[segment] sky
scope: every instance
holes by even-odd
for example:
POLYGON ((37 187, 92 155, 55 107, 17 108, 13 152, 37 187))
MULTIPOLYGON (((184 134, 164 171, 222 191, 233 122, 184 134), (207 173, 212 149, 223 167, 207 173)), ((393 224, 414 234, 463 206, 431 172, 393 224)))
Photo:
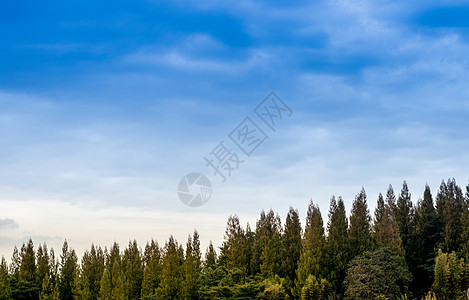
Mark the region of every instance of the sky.
POLYGON ((10 259, 13 248, 32 238, 35 244, 46 242, 58 252, 65 239, 80 254, 93 243, 108 247, 116 240, 122 247, 135 238, 141 247, 153 237, 162 246, 172 233, 183 245, 195 228, 199 231, 203 249, 211 239, 216 247, 221 245, 228 216, 238 214, 243 225, 249 223, 253 228, 261 210, 274 209, 283 221, 290 206, 298 209, 303 223, 310 200, 319 205, 326 223, 330 196, 342 196, 349 213, 355 196, 364 186, 372 215, 378 194, 392 184, 397 194, 406 179, 415 205, 428 182, 435 196, 442 179, 455 178, 462 187, 468 184, 469 144, 469 5, 463 1, 296 1, 292 4, 281 1, 162 1, 150 0, 122 1, 5 1, 0 9, 0 187, 0 254, 10 259), (177 190, 181 177, 194 172, 205 174, 213 186, 209 202, 199 207, 189 207, 179 200, 177 190), (268 136, 248 157, 229 137, 247 116, 268 136), (224 182, 205 161, 221 142, 242 161, 224 182), (254 111, 273 91, 293 112, 277 119, 274 132, 254 111))

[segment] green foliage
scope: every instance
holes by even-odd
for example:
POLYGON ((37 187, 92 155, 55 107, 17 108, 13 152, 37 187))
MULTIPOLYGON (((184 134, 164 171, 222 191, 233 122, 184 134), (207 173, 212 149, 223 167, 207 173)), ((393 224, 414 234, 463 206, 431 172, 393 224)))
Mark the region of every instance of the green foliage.
POLYGON ((111 300, 112 290, 111 274, 110 273, 108 269, 106 267, 103 272, 100 282, 100 288, 98 298, 100 300, 111 300))
POLYGON ((284 233, 282 238, 281 253, 281 270, 280 275, 286 278, 285 287, 287 294, 291 296, 291 290, 294 286, 294 282, 296 278, 296 271, 298 266, 298 262, 301 254, 302 244, 302 230, 298 211, 290 207, 289 211, 286 218, 284 233))
POLYGON ((310 202, 303 231, 298 212, 290 207, 283 228, 278 214, 271 210, 266 213, 262 211, 253 232, 248 224, 243 230, 236 215, 229 217, 219 257, 212 242, 208 245, 203 262, 198 231, 188 238, 185 249, 171 236, 162 250, 154 239, 142 251, 134 240, 121 252, 116 242, 107 250, 93 244, 84 252, 79 265, 75 251, 64 242, 60 259, 56 259, 53 249, 48 250, 46 244, 39 244, 36 253, 31 239, 19 249, 14 247, 10 265, 3 257, 0 263, 0 299, 35 299, 48 300, 71 299, 147 299, 344 299, 468 299, 469 265, 463 262, 469 258, 469 184, 464 195, 453 179, 441 184, 434 207, 430 188, 426 185, 422 200, 413 208, 405 181, 397 202, 391 185, 388 189, 385 198, 380 194, 377 202, 372 229, 364 188, 355 198, 349 219, 342 199, 331 198, 326 235, 319 206, 310 202), (407 266, 414 277, 409 286, 410 275, 407 266), (442 247, 435 261, 437 248, 442 247))
POLYGON ((366 193, 363 187, 360 192, 355 198, 354 200, 350 217, 350 225, 348 237, 349 239, 349 252, 352 258, 359 255, 366 251, 370 250, 372 247, 371 230, 370 226, 371 219, 368 208, 366 198, 366 193))
POLYGON ((234 215, 229 217, 225 233, 225 240, 223 244, 222 249, 220 256, 220 263, 225 267, 229 269, 234 268, 238 268, 242 270, 247 273, 249 266, 247 254, 247 247, 246 239, 244 231, 240 225, 238 216, 234 215))
POLYGON ((218 262, 217 255, 217 254, 212 243, 212 241, 210 241, 207 249, 206 252, 204 264, 205 267, 215 268, 216 267, 218 262))
POLYGON ((406 181, 404 181, 403 186, 399 195, 396 207, 395 206, 394 212, 397 223, 400 236, 402 242, 402 246, 406 254, 407 261, 412 252, 411 245, 411 239, 413 232, 412 220, 413 218, 413 212, 411 199, 411 195, 408 188, 406 181))
POLYGON ((111 278, 111 287, 112 285, 111 299, 116 300, 121 299, 125 299, 124 288, 124 284, 122 278, 123 277, 121 269, 117 260, 115 260, 112 267, 111 278))
POLYGON ((384 199, 381 193, 379 193, 374 215, 375 215, 374 222, 374 226, 373 230, 376 231, 376 227, 381 221, 383 217, 384 213, 384 205, 385 207, 384 199))
POLYGON ((360 256, 353 259, 350 264, 345 281, 346 289, 346 299, 374 299, 379 296, 383 296, 392 299, 398 299, 402 293, 404 296, 407 292, 407 288, 411 278, 411 274, 408 271, 403 257, 394 253, 390 248, 381 248, 372 252, 369 251, 360 256))
POLYGON ((164 253, 162 261, 162 275, 160 284, 156 292, 157 295, 165 299, 180 299, 182 296, 182 282, 184 278, 183 275, 183 251, 173 237, 171 235, 168 241, 165 246, 164 253))
POLYGON ((389 248, 398 255, 405 257, 404 256, 404 251, 402 247, 402 241, 399 232, 399 228, 397 224, 394 212, 388 203, 386 203, 384 208, 383 215, 380 222, 376 224, 375 240, 377 249, 378 248, 386 247, 389 248))
POLYGON ((271 210, 266 214, 261 214, 261 218, 256 225, 256 240, 261 244, 260 271, 264 278, 271 277, 279 273, 281 262, 280 256, 281 236, 281 224, 280 217, 271 210))
POLYGON ((347 239, 348 241, 348 221, 346 215, 345 206, 341 197, 340 196, 337 202, 333 196, 330 203, 329 218, 327 229, 328 235, 326 240, 325 249, 326 263, 327 273, 326 278, 332 285, 337 294, 342 294, 343 292, 342 284, 345 277, 347 265, 349 261, 348 246, 347 239))
POLYGON ((319 207, 311 201, 308 208, 305 231, 302 243, 302 251, 298 265, 296 287, 295 295, 299 295, 303 286, 304 286, 309 275, 312 275, 318 278, 322 276, 324 263, 324 251, 325 241, 323 221, 319 207))
POLYGON ((129 242, 128 246, 125 250, 122 259, 123 282, 125 293, 126 298, 131 299, 136 299, 140 298, 143 279, 143 270, 144 268, 142 260, 141 253, 140 249, 138 248, 136 240, 132 241, 134 242, 129 242))
POLYGON ((145 297, 154 294, 160 282, 161 278, 161 254, 160 249, 157 242, 152 239, 151 242, 146 245, 143 259, 145 267, 144 267, 141 297, 145 297))
POLYGON ((198 289, 199 291, 198 282, 201 266, 201 257, 199 236, 197 231, 194 231, 193 238, 189 237, 186 246, 186 252, 185 259, 183 265, 184 277, 183 286, 183 297, 186 299, 198 299, 199 297, 198 289))
POLYGON ((456 183, 455 179, 448 179, 446 184, 442 181, 437 197, 437 210, 442 230, 442 237, 441 246, 442 250, 446 252, 459 251, 464 242, 461 235, 463 231, 463 217, 466 206, 462 190, 456 183))
POLYGON ((59 284, 58 289, 59 289, 60 299, 73 299, 73 291, 72 289, 75 285, 76 276, 77 272, 77 257, 75 252, 73 249, 69 249, 67 241, 65 241, 62 248, 62 253, 61 257, 60 270, 59 284))
POLYGON ((10 284, 10 278, 8 272, 8 267, 5 259, 2 255, 2 257, 0 265, 0 300, 5 300, 10 299, 11 295, 10 284))
POLYGON ((460 250, 459 252, 463 258, 464 257, 468 262, 469 260, 469 183, 466 187, 465 199, 465 203, 462 215, 461 224, 462 222, 461 243, 460 250))
POLYGON ((315 276, 309 275, 304 286, 301 291, 301 300, 327 300, 332 292, 332 285, 325 279, 318 280, 315 276))
POLYGON ((97 299, 100 289, 100 285, 103 274, 105 267, 105 259, 104 254, 100 246, 96 248, 93 243, 91 246, 91 250, 84 253, 81 264, 81 271, 79 274, 79 278, 76 284, 78 290, 75 292, 79 294, 81 299, 97 299))
POLYGON ((468 268, 462 258, 458 259, 455 252, 448 254, 439 250, 435 261, 434 282, 432 286, 432 290, 438 300, 463 299, 469 286, 469 282, 467 276, 468 268))
POLYGON ((435 250, 440 240, 440 232, 438 216, 433 203, 433 198, 431 192, 430 187, 426 184, 423 198, 424 199, 418 202, 415 215, 415 234, 413 238, 414 257, 413 261, 409 262, 409 268, 413 275, 412 286, 415 296, 422 297, 430 288, 433 281, 434 268, 435 250))
POLYGON ((263 282, 264 286, 264 290, 262 294, 262 299, 271 300, 281 300, 288 299, 289 297, 286 292, 286 290, 284 286, 285 282, 285 280, 277 276, 276 276, 271 280, 267 280, 263 282))

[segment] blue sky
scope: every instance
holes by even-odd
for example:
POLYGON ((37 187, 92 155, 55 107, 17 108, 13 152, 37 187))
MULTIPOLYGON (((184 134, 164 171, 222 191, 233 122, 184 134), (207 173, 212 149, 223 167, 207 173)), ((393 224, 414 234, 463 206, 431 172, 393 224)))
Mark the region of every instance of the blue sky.
POLYGON ((398 190, 406 179, 416 203, 427 182, 435 193, 442 178, 455 177, 460 185, 468 184, 469 110, 469 6, 463 1, 385 1, 378 4, 372 1, 298 1, 291 5, 280 1, 115 1, 111 2, 59 1, 6 1, 0 11, 0 253, 10 257, 13 246, 32 236, 36 243, 45 241, 57 248, 66 237, 79 252, 94 243, 108 245, 115 240, 123 244, 136 237, 141 243, 155 236, 161 244, 173 233, 181 242, 197 227, 204 246, 211 240, 220 245, 228 215, 237 213, 243 223, 254 223, 261 209, 273 208, 284 218, 289 206, 297 207, 303 217, 310 199, 318 203, 325 219, 331 195, 342 195, 349 211, 353 198, 363 185, 367 192, 371 212, 379 192, 384 192, 390 183, 398 190), (256 152, 223 184, 212 175, 213 196, 206 205, 195 209, 184 206, 177 198, 176 185, 184 174, 196 171, 210 174, 202 159, 243 120, 271 91, 275 91, 294 111, 256 152))

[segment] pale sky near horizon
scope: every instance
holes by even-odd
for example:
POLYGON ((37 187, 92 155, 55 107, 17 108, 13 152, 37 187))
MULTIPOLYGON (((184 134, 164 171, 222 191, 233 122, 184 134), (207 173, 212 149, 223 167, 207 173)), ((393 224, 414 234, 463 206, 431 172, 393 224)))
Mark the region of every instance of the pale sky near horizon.
POLYGON ((349 213, 354 196, 365 187, 371 215, 379 192, 385 193, 391 183, 397 195, 406 179, 415 204, 428 182, 435 196, 442 179, 455 178, 461 187, 468 184, 469 144, 469 7, 465 1, 369 1, 297 1, 293 4, 280 1, 129 1, 6 1, 0 10, 0 168, 0 254, 9 260, 13 249, 32 237, 35 244, 46 242, 59 252, 65 238, 80 255, 93 243, 106 246, 117 240, 123 249, 130 239, 137 239, 141 247, 153 236, 162 247, 171 233, 183 244, 195 228, 199 231, 203 249, 212 241, 220 247, 229 215, 236 214, 253 228, 261 210, 275 209, 284 221, 289 205, 299 210, 303 225, 309 200, 319 204, 326 223, 330 197, 342 195, 349 213), (212 196, 206 204, 197 208, 186 207, 178 198, 176 191, 179 180, 190 172, 203 172, 213 184, 212 196), (204 159, 220 141, 224 141, 244 160, 224 184, 206 167, 204 159), (229 134, 249 115, 269 136, 248 158, 230 142, 229 134), (282 119, 274 133, 257 118, 253 110, 272 90, 294 111, 290 117, 282 119))

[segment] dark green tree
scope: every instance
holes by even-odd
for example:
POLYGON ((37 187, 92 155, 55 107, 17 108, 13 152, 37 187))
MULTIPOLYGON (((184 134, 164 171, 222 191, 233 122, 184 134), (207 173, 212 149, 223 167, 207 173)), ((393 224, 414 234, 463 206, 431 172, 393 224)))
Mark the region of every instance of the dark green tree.
POLYGON ((213 245, 212 241, 210 241, 205 255, 204 266, 210 268, 216 268, 218 262, 217 255, 217 254, 213 245))
POLYGON ((36 273, 37 271, 36 278, 37 282, 36 285, 40 288, 42 289, 42 286, 45 279, 47 276, 47 279, 50 283, 49 276, 50 271, 49 264, 49 256, 47 246, 45 243, 43 245, 39 244, 38 249, 36 254, 37 258, 36 257, 37 264, 36 273))
POLYGON ((129 242, 128 246, 125 250, 122 259, 123 283, 124 284, 125 294, 126 298, 131 299, 136 299, 140 298, 143 279, 143 270, 144 268, 142 260, 141 253, 140 249, 138 248, 136 240, 132 241, 134 242, 129 242))
POLYGON ((399 195, 398 199, 397 204, 394 211, 399 229, 399 233, 402 240, 402 245, 406 253, 407 262, 412 252, 412 249, 410 249, 410 240, 412 237, 412 226, 413 212, 412 208, 411 195, 408 188, 406 181, 404 181, 403 186, 399 195))
POLYGON ((183 259, 183 251, 182 254, 178 243, 171 235, 168 241, 165 246, 164 253, 162 261, 162 275, 160 284, 157 290, 157 295, 164 299, 181 299, 182 295, 182 281, 184 280, 183 267, 182 269, 183 259))
POLYGON ((348 222, 344 203, 341 197, 339 197, 337 202, 334 196, 333 196, 330 202, 329 215, 329 219, 327 227, 327 233, 328 233, 325 246, 326 265, 327 273, 326 279, 331 283, 336 294, 341 295, 343 292, 342 284, 345 277, 347 265, 349 261, 348 248, 348 222))
POLYGON ((400 296, 407 294, 408 283, 410 283, 411 275, 407 269, 403 257, 394 253, 390 248, 381 248, 373 252, 368 251, 352 260, 349 267, 345 281, 346 291, 345 293, 346 299, 399 299, 400 296))
POLYGON ((318 279, 323 278, 324 268, 324 254, 325 238, 323 221, 319 207, 311 201, 308 208, 304 235, 302 241, 302 250, 298 264, 295 294, 299 296, 308 276, 311 275, 318 279))
POLYGON ((414 244, 417 245, 416 250, 414 263, 410 264, 409 268, 413 275, 412 288, 414 296, 421 297, 429 290, 433 281, 434 268, 435 250, 440 240, 440 232, 438 216, 434 205, 430 187, 426 184, 424 192, 423 199, 418 202, 415 215, 415 235, 414 244))
POLYGON ((121 268, 117 260, 115 260, 112 266, 111 279, 112 292, 111 293, 111 299, 116 300, 120 300, 127 299, 125 296, 125 289, 123 279, 122 281, 123 275, 121 268))
POLYGON ((451 181, 449 178, 446 184, 443 180, 436 198, 436 205, 440 223, 441 233, 441 242, 440 246, 443 250, 445 252, 459 251, 463 243, 461 234, 463 231, 463 218, 465 202, 462 190, 456 183, 454 177, 451 181))
POLYGON ((67 241, 65 239, 62 249, 61 261, 60 266, 60 273, 58 285, 60 299, 68 300, 69 299, 73 299, 73 292, 71 288, 75 286, 75 282, 77 271, 77 255, 73 249, 69 249, 67 241))
POLYGON ((109 254, 106 255, 106 266, 112 278, 112 270, 114 266, 114 265, 116 262, 118 267, 119 266, 121 265, 121 257, 120 248, 117 242, 114 242, 110 249, 109 254))
POLYGON ((0 264, 0 300, 6 300, 10 299, 11 295, 10 282, 10 278, 8 270, 8 266, 4 257, 2 256, 0 264))
POLYGON ((301 252, 302 240, 302 229, 299 216, 298 211, 290 207, 289 211, 286 218, 284 232, 282 240, 281 257, 281 268, 282 272, 281 276, 285 277, 286 279, 285 285, 287 289, 287 293, 289 294, 296 278, 296 272, 301 252))
POLYGON ((465 203, 462 215, 461 224, 462 222, 461 243, 459 252, 461 256, 465 258, 465 260, 469 262, 469 184, 466 186, 465 203))
POLYGON ((371 219, 367 204, 366 193, 363 187, 359 194, 357 194, 353 203, 350 218, 350 224, 348 237, 349 239, 349 253, 351 258, 361 254, 366 251, 372 248, 371 230, 370 226, 371 219))
POLYGON ((102 275, 100 282, 100 292, 99 290, 98 300, 112 300, 111 295, 112 297, 112 288, 111 275, 108 269, 106 268, 105 268, 102 275))
MULTIPOLYGON (((391 209, 395 210, 396 208, 396 197, 394 191, 394 190, 391 184, 390 184, 387 190, 386 196, 386 200, 385 202, 389 205, 391 209)), ((406 183, 405 185, 407 186, 406 183)))
POLYGON ((144 266, 144 271, 142 287, 142 297, 149 296, 155 293, 156 289, 160 283, 161 277, 161 254, 160 249, 157 242, 152 238, 151 242, 146 245, 143 259, 145 267, 144 266))
POLYGON ((248 269, 248 263, 246 255, 246 241, 244 231, 240 224, 238 216, 234 215, 235 216, 230 216, 228 220, 224 238, 225 238, 221 249, 220 260, 220 264, 228 269, 237 268, 241 270, 246 273, 248 269))
POLYGON ((92 243, 90 251, 85 251, 82 259, 80 277, 80 285, 79 287, 82 300, 83 299, 96 299, 99 293, 101 280, 105 267, 105 257, 103 251, 100 246, 96 248, 92 243))
POLYGON ((376 207, 375 209, 373 227, 373 232, 376 232, 376 227, 378 223, 382 220, 384 213, 384 208, 385 204, 384 199, 381 193, 379 193, 379 194, 376 207))
POLYGON ((186 252, 185 259, 183 265, 184 276, 183 287, 183 297, 186 299, 199 299, 199 291, 198 281, 200 273, 201 267, 201 256, 199 236, 197 231, 195 230, 192 239, 190 235, 186 245, 186 252))
POLYGON ((281 236, 281 224, 280 217, 271 210, 265 215, 265 218, 261 218, 256 226, 256 239, 261 243, 260 270, 264 278, 269 278, 279 273, 281 265, 280 258, 281 236))
POLYGON ((23 245, 20 252, 21 264, 19 268, 19 274, 18 289, 15 291, 14 296, 17 299, 38 299, 39 297, 40 287, 36 278, 36 257, 33 244, 32 239, 29 239, 28 243, 23 245))
POLYGON ((301 291, 301 300, 326 300, 330 299, 333 289, 332 285, 325 279, 318 280, 315 276, 309 275, 304 286, 301 291))
POLYGON ((394 212, 387 202, 385 205, 383 217, 376 227, 375 239, 376 243, 376 248, 386 247, 392 250, 395 254, 400 255, 404 258, 404 250, 402 246, 402 241, 399 232, 399 228, 397 224, 394 212))
POLYGON ((434 282, 432 286, 432 290, 435 294, 438 300, 466 299, 463 297, 467 290, 469 283, 465 274, 468 271, 463 259, 458 259, 454 251, 450 254, 444 253, 440 249, 435 261, 434 282))

